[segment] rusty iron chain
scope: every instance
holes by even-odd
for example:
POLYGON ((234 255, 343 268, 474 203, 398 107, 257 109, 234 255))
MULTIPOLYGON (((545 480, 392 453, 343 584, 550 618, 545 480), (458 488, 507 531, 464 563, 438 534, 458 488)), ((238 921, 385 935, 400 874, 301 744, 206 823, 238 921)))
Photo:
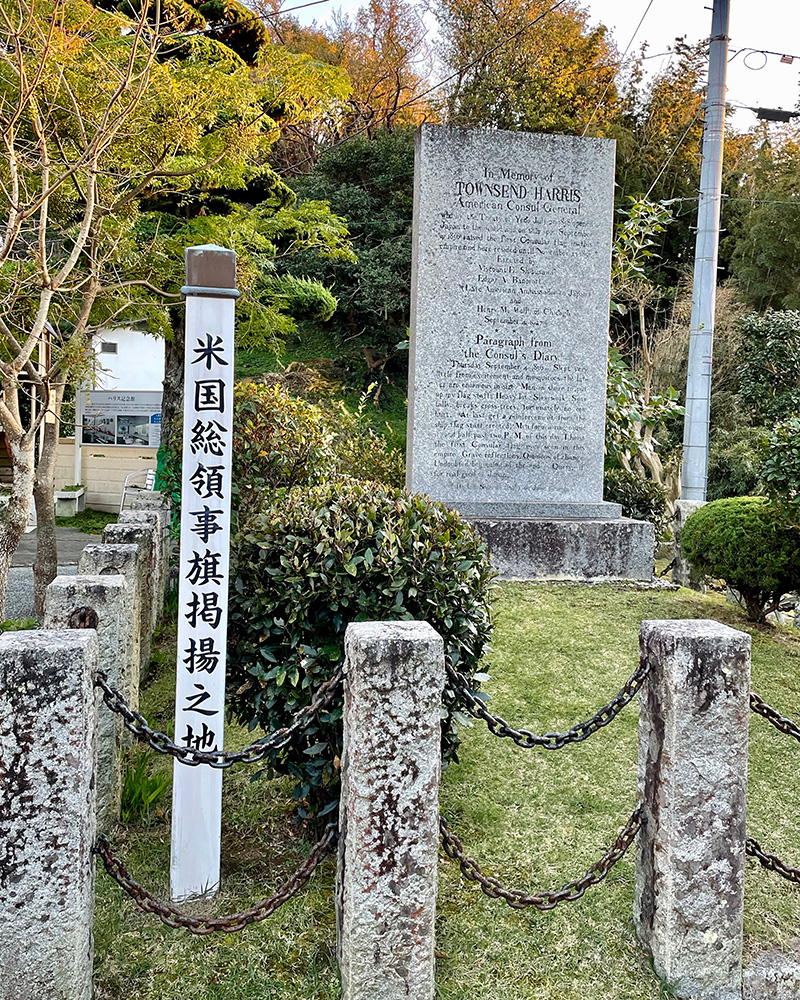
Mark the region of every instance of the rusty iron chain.
POLYGON ((750 697, 750 707, 752 711, 760 715, 769 721, 779 731, 800 741, 800 727, 790 719, 781 715, 778 711, 766 703, 758 694, 751 692, 750 697))
POLYGON ((764 850, 758 841, 751 837, 747 837, 745 848, 747 854, 755 858, 767 869, 796 884, 800 885, 800 869, 789 866, 774 854, 764 850))
POLYGON ((509 738, 517 745, 525 749, 540 747, 547 749, 560 749, 568 744, 581 742, 611 722, 638 693, 651 670, 651 662, 643 657, 638 667, 615 696, 588 720, 577 724, 566 732, 537 734, 525 729, 515 729, 501 717, 490 713, 479 696, 469 688, 469 678, 455 669, 447 656, 446 667, 448 677, 465 700, 465 707, 472 716, 483 720, 494 735, 509 738))
POLYGON ((567 883, 558 890, 529 894, 519 889, 505 889, 495 877, 486 875, 474 859, 465 854, 462 842, 457 836, 449 831, 447 820, 440 815, 440 830, 443 846, 448 857, 458 862, 462 873, 469 880, 478 883, 484 894, 493 899, 501 898, 513 909, 523 909, 531 906, 543 911, 550 910, 562 902, 572 902, 582 897, 588 888, 601 882, 618 861, 623 857, 633 842, 638 831, 646 821, 642 807, 638 806, 607 852, 579 879, 567 883))
MULTIPOLYGON (((755 858, 767 869, 796 884, 800 885, 800 870, 786 864, 776 855, 764 850, 756 839, 747 836, 745 849, 747 854, 755 858)), ((783 716, 775 709, 764 701, 758 694, 751 692, 750 697, 750 709, 768 720, 778 731, 800 741, 800 727, 792 720, 783 716)))
POLYGON ((296 733, 308 726, 313 716, 330 702, 343 677, 343 670, 340 666, 334 675, 320 685, 311 703, 297 712, 292 723, 271 733, 238 751, 213 750, 209 751, 194 750, 174 743, 167 734, 152 728, 143 715, 129 706, 121 693, 109 684, 106 674, 100 670, 96 672, 95 683, 103 693, 103 699, 108 708, 121 716, 127 729, 141 742, 146 743, 156 752, 171 756, 190 767, 204 764, 217 769, 226 769, 237 763, 256 763, 287 744, 296 733))
POLYGON ((331 823, 326 826, 323 836, 313 847, 308 857, 282 885, 272 895, 261 900, 248 910, 215 918, 189 915, 171 904, 161 901, 141 886, 130 874, 121 860, 114 855, 106 837, 101 836, 94 851, 102 860, 106 871, 131 898, 142 912, 154 914, 167 926, 177 929, 184 929, 195 935, 203 936, 215 933, 232 933, 240 931, 251 924, 263 921, 302 889, 325 857, 334 851, 338 837, 337 824, 331 823))

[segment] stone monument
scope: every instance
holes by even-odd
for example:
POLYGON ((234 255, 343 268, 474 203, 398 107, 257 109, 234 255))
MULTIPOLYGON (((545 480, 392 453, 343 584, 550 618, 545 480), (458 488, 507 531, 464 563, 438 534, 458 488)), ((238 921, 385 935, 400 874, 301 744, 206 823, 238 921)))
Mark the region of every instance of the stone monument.
POLYGON ((596 579, 651 579, 653 562, 653 526, 621 517, 621 506, 602 501, 610 269, 613 214, 614 142, 610 140, 422 125, 416 149, 409 403, 408 486, 461 511, 487 540, 497 571, 505 578, 596 579))

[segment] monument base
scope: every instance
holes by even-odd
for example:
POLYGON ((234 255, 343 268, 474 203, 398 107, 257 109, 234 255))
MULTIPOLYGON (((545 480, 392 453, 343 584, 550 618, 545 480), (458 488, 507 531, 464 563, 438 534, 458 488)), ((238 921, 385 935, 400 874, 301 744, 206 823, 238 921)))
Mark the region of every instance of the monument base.
POLYGON ((554 580, 585 581, 652 580, 654 566, 654 526, 650 522, 625 518, 581 520, 526 518, 492 518, 466 517, 486 542, 492 563, 500 578, 506 580, 554 580))

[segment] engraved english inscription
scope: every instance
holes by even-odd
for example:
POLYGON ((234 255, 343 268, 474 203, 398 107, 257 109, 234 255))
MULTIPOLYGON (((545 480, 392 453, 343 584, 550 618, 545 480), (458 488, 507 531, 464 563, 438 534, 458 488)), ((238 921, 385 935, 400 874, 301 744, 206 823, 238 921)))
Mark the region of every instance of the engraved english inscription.
MULTIPOLYGON (((416 266, 414 424, 412 487, 456 503, 460 500, 513 500, 588 501, 601 500, 611 208, 609 193, 572 137, 480 133, 427 127, 423 130, 418 178, 416 266), (456 142, 461 136, 475 137, 473 142, 456 142)), ((592 140, 588 151, 613 170, 613 149, 592 140)))

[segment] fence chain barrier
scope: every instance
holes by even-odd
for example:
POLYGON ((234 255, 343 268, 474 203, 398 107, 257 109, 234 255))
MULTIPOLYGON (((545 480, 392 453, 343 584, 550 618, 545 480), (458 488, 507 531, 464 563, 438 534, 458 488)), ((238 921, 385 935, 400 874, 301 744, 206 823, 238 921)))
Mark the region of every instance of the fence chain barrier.
POLYGON ((302 889, 323 860, 335 850, 339 830, 334 822, 326 826, 323 836, 313 847, 308 857, 282 885, 272 895, 261 900, 248 910, 215 918, 189 915, 171 904, 161 901, 141 886, 130 874, 122 861, 113 854, 108 839, 102 835, 93 851, 102 859, 106 871, 131 898, 142 912, 155 914, 164 924, 172 928, 188 930, 191 934, 203 936, 215 933, 232 933, 240 931, 251 924, 263 921, 302 889))
POLYGON ((567 883, 558 890, 541 892, 529 895, 522 890, 504 888, 497 878, 486 875, 474 859, 465 854, 462 842, 457 836, 449 831, 447 820, 440 815, 440 830, 443 846, 448 857, 458 862, 462 873, 467 879, 478 883, 484 894, 493 899, 501 898, 513 909, 523 909, 531 906, 543 911, 550 910, 562 902, 572 902, 582 897, 587 889, 601 882, 618 861, 625 855, 646 819, 641 806, 637 806, 627 823, 606 853, 581 878, 567 883))
POLYGON ((800 869, 788 866, 775 855, 763 849, 758 841, 751 837, 747 837, 745 848, 747 854, 755 858, 767 869, 796 884, 800 885, 800 869))
POLYGON ((800 727, 790 719, 781 715, 778 711, 766 703, 758 694, 751 692, 750 697, 750 707, 752 711, 760 715, 766 719, 777 729, 784 734, 789 735, 800 742, 800 727))
POLYGON ((474 717, 483 720, 494 735, 509 738, 517 745, 526 749, 540 747, 553 750, 562 748, 568 744, 581 742, 611 722, 638 693, 651 670, 651 662, 643 657, 639 666, 625 683, 620 691, 590 719, 580 723, 563 733, 547 733, 539 735, 525 729, 515 729, 501 717, 490 713, 479 696, 470 689, 468 677, 455 669, 447 656, 446 667, 448 677, 465 700, 467 711, 474 717))
MULTIPOLYGON (((759 861, 763 867, 800 886, 800 870, 786 864, 776 855, 764 850, 756 839, 747 836, 745 847, 746 853, 759 861)), ((750 697, 750 709, 768 720, 778 731, 800 741, 800 727, 792 720, 783 716, 775 709, 764 701, 758 694, 751 692, 750 697)))
POLYGON ((342 680, 345 671, 340 667, 333 676, 319 686, 311 703, 297 712, 292 723, 271 733, 240 750, 234 751, 217 750, 203 751, 177 745, 166 734, 151 727, 143 715, 129 706, 120 692, 110 685, 106 674, 100 670, 96 672, 95 683, 103 693, 103 699, 108 708, 121 716, 127 729, 141 742, 146 743, 156 752, 173 757, 189 767, 204 764, 217 769, 226 769, 237 763, 255 763, 288 743, 295 734, 305 728, 311 721, 312 717, 330 703, 338 686, 342 680))

